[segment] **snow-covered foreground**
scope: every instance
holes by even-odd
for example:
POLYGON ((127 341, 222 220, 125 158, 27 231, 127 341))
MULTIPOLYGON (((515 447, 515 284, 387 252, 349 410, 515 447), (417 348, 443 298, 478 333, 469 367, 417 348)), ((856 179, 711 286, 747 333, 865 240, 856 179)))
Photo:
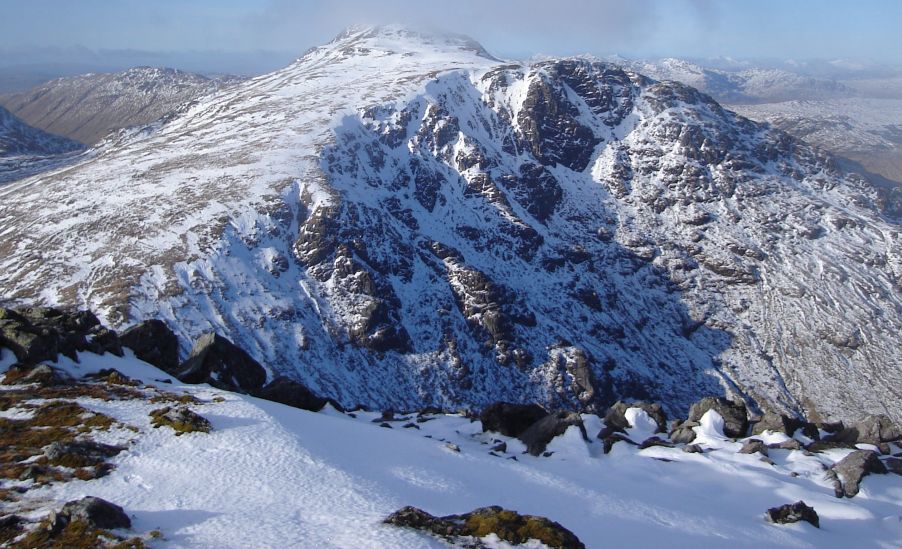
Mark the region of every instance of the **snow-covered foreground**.
MULTIPOLYGON (((86 495, 101 496, 126 508, 138 533, 160 528, 166 538, 153 545, 181 547, 443 547, 442 542, 417 532, 380 524, 387 515, 408 504, 438 515, 466 512, 486 505, 499 505, 519 512, 546 516, 572 530, 589 548, 616 545, 687 547, 785 546, 792 547, 902 547, 902 477, 895 475, 867 476, 857 497, 837 500, 820 467, 844 456, 849 450, 805 456, 800 451, 770 450, 773 466, 759 460, 760 455, 735 454, 741 445, 718 435, 718 416, 711 411, 703 420, 696 442, 716 450, 702 454, 687 454, 679 448, 653 447, 642 451, 622 442, 605 456, 600 441, 584 442, 575 428, 550 443, 551 457, 530 457, 518 440, 482 432, 480 423, 458 415, 438 416, 405 429, 406 420, 393 422, 391 429, 380 426, 379 413, 362 412, 353 417, 328 408, 316 414, 208 387, 160 383, 168 375, 135 359, 83 354, 81 365, 61 360, 61 365, 77 376, 111 366, 131 377, 177 392, 189 392, 204 403, 191 407, 212 422, 214 431, 176 436, 169 428, 152 429, 147 412, 158 406, 142 400, 105 401, 81 398, 79 404, 139 428, 140 434, 115 429, 100 442, 133 442, 112 461, 117 467, 109 476, 96 480, 53 484, 27 492, 28 499, 58 504, 86 495), (784 527, 767 523, 762 515, 767 508, 803 499, 822 517, 819 530, 804 522, 784 527), (493 439, 507 440, 507 452, 494 457, 488 450, 493 439)), ((653 426, 645 413, 633 408, 628 415, 638 433, 653 426)), ((584 416, 590 438, 603 424, 596 416, 584 416)), ((11 365, 11 354, 0 356, 0 371, 11 365)), ((778 442, 786 435, 773 435, 764 442, 778 442)))

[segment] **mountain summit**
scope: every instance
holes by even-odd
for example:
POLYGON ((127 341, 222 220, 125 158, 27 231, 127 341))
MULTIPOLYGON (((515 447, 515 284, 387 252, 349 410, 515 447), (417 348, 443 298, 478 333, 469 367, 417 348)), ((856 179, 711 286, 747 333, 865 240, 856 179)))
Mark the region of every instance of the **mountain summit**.
POLYGON ((705 393, 734 394, 762 407, 831 419, 882 411, 901 421, 902 351, 899 347, 902 263, 899 227, 881 216, 879 197, 864 179, 840 171, 827 155, 780 132, 735 115, 692 87, 655 81, 613 64, 566 58, 527 64, 497 61, 469 40, 420 34, 397 27, 352 29, 281 70, 220 91, 153 125, 124 133, 72 168, 0 188, 0 291, 10 300, 87 306, 102 313, 106 322, 119 326, 162 316, 185 339, 213 330, 235 341, 275 372, 294 377, 344 404, 389 408, 481 406, 494 400, 537 401, 550 405, 597 410, 619 397, 652 398, 680 408, 705 393))

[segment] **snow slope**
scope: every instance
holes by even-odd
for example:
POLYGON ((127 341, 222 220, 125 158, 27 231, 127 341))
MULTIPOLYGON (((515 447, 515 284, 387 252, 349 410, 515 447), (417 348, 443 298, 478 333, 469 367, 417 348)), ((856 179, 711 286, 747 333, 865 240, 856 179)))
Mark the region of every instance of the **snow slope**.
POLYGON ((275 372, 296 377, 316 391, 348 406, 478 408, 494 400, 535 401, 572 408, 601 409, 619 396, 657 399, 676 411, 705 394, 735 394, 753 403, 808 416, 855 419, 879 411, 901 420, 900 228, 880 214, 879 196, 866 181, 837 169, 827 155, 783 134, 735 115, 694 89, 675 83, 659 83, 612 65, 571 58, 526 64, 499 62, 471 41, 388 28, 351 30, 285 69, 221 90, 148 127, 124 131, 76 166, 0 189, 0 292, 9 301, 74 304, 97 311, 107 324, 119 327, 144 318, 164 318, 187 341, 210 329, 227 336, 275 372))
MULTIPOLYGON (((480 431, 480 423, 460 416, 434 416, 416 429, 383 428, 370 420, 379 414, 359 412, 354 419, 329 408, 316 414, 203 386, 162 385, 168 391, 191 393, 205 403, 192 408, 212 422, 213 432, 175 436, 168 428, 152 429, 147 414, 155 405, 138 401, 105 401, 81 398, 79 404, 137 427, 139 431, 114 430, 104 442, 127 443, 128 449, 113 459, 115 470, 103 479, 53 484, 26 492, 22 503, 36 502, 35 518, 64 502, 90 494, 121 504, 132 517, 137 534, 159 528, 165 537, 151 547, 331 547, 386 548, 445 547, 431 537, 381 524, 381 520, 404 505, 414 505, 436 515, 458 513, 493 504, 521 512, 546 516, 568 527, 589 547, 632 545, 640 547, 902 547, 902 477, 891 475, 865 477, 858 497, 836 500, 822 470, 849 450, 805 456, 799 451, 771 450, 774 466, 758 460, 758 456, 737 454, 740 443, 723 439, 714 411, 703 418, 699 441, 707 453, 690 455, 677 448, 641 449, 618 442, 609 455, 602 454, 600 441, 584 442, 575 428, 551 442, 551 457, 529 457, 518 440, 480 431), (783 527, 764 522, 765 509, 802 499, 819 512, 821 529, 802 523, 783 527), (492 440, 506 440, 508 452, 495 457, 487 451, 492 440), (446 443, 457 444, 460 452, 450 450, 446 443)), ((60 363, 76 376, 110 366, 152 385, 168 376, 137 359, 82 354, 80 364, 60 363)), ((651 421, 643 411, 628 410, 636 435, 651 421)), ((592 435, 603 425, 596 416, 583 416, 592 435)))

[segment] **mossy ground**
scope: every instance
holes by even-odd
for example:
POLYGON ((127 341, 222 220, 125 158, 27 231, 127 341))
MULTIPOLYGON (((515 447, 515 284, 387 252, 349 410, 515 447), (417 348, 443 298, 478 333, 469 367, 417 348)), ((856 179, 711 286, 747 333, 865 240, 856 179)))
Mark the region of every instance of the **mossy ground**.
POLYGON ((71 521, 59 532, 52 531, 49 521, 45 520, 27 533, 24 537, 13 542, 9 546, 16 549, 36 548, 57 549, 91 549, 98 548, 121 549, 147 549, 143 539, 137 537, 129 538, 123 538, 105 530, 94 528, 84 521, 78 520, 71 521))
MULTIPOLYGON (((14 419, 0 418, 0 478, 17 479, 31 466, 40 466, 46 471, 33 478, 37 485, 72 479, 73 473, 56 467, 76 468, 87 467, 94 468, 102 464, 59 459, 50 464, 44 455, 44 448, 55 442, 67 443, 97 431, 107 431, 118 422, 106 415, 93 412, 74 402, 57 400, 36 404, 29 403, 30 397, 18 391, 13 395, 7 392, 6 397, 16 399, 14 406, 32 413, 31 417, 26 419, 14 419)), ((96 478, 101 471, 94 469, 78 471, 79 477, 96 478)))
MULTIPOLYGON (((76 480, 89 481, 109 474, 115 467, 101 456, 64 453, 50 461, 44 451, 53 443, 91 442, 93 434, 118 428, 139 432, 136 427, 124 424, 107 415, 89 410, 74 399, 93 399, 102 401, 137 400, 147 403, 200 404, 193 396, 166 392, 145 386, 113 370, 98 373, 83 380, 67 384, 38 384, 6 386, 0 393, 0 412, 14 409, 24 412, 17 418, 0 418, 0 502, 5 504, 5 514, 26 503, 25 495, 29 489, 51 483, 76 480), (31 484, 21 484, 20 479, 28 469, 31 484)), ((23 521, 0 528, 0 547, 82 548, 106 547, 139 549, 147 546, 143 538, 123 538, 78 521, 71 522, 64 528, 55 532, 50 529, 48 519, 38 523, 23 521)), ((11 370, 3 379, 12 382, 24 376, 27 371, 11 370)), ((162 538, 162 533, 155 531, 147 539, 162 538)))

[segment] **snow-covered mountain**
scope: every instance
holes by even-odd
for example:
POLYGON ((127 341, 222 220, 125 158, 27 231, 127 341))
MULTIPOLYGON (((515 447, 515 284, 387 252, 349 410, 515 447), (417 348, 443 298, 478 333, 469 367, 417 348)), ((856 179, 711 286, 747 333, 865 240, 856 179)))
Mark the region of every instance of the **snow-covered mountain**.
POLYGON ((732 69, 706 67, 687 60, 675 58, 665 58, 653 60, 632 60, 614 55, 607 60, 655 79, 675 81, 689 85, 714 97, 720 102, 735 103, 755 103, 800 100, 830 99, 850 97, 856 95, 855 89, 839 81, 811 76, 773 67, 738 66, 732 69))
POLYGON ((524 64, 496 60, 471 40, 418 34, 398 27, 350 30, 280 71, 222 90, 149 127, 123 133, 74 167, 0 189, 0 289, 7 300, 77 304, 99 311, 113 326, 163 316, 185 340, 211 329, 229 337, 274 371, 290 375, 342 403, 409 409, 429 403, 449 408, 506 400, 595 409, 620 397, 650 397, 677 409, 703 394, 730 392, 767 407, 820 417, 854 417, 879 411, 901 420, 902 238, 898 224, 880 214, 880 198, 867 181, 839 170, 826 154, 771 128, 741 118, 685 84, 660 83, 614 65, 574 58, 524 64))
POLYGON ((51 134, 28 125, 0 106, 0 184, 33 174, 49 167, 60 163, 61 159, 84 149, 81 144, 60 136, 51 134))
POLYGON ((31 125, 91 145, 95 144, 113 131, 130 126, 148 124, 173 110, 181 104, 240 81, 242 78, 229 76, 213 78, 169 68, 139 67, 116 73, 95 73, 56 79, 24 92, 0 96, 0 103, 31 125))

